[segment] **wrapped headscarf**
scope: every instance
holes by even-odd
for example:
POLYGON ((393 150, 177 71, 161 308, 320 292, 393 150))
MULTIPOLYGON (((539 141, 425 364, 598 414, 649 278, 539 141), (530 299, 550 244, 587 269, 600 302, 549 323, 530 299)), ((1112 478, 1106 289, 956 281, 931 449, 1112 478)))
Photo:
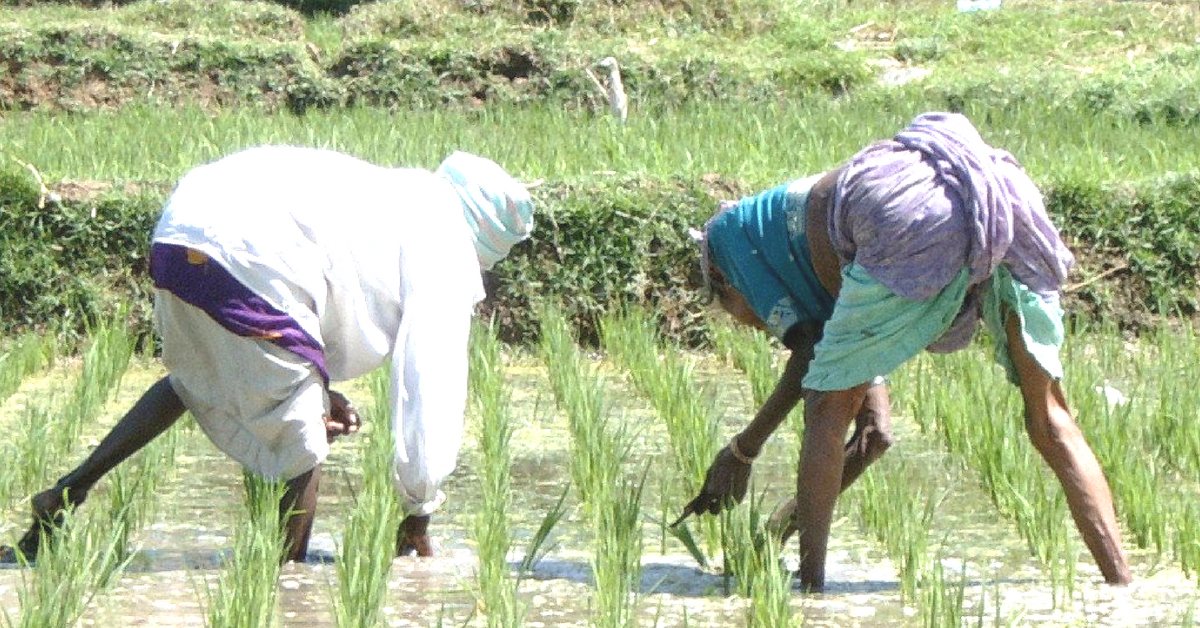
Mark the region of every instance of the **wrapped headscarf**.
POLYGON ((854 261, 892 292, 910 300, 928 300, 952 282, 962 269, 967 268, 969 290, 963 307, 951 328, 929 350, 941 352, 961 348, 969 341, 979 316, 980 287, 1003 263, 1015 279, 1031 289, 1046 303, 1055 303, 1073 259, 1046 212, 1041 194, 1010 153, 989 146, 970 122, 960 114, 935 112, 922 114, 892 139, 867 147, 850 160, 840 176, 833 197, 829 233, 834 249, 844 265, 854 261))
POLYGON ((524 185, 512 177, 493 161, 466 152, 454 152, 435 171, 451 183, 461 199, 465 219, 470 227, 481 267, 486 270, 505 257, 512 247, 529 236, 534 226, 532 201, 524 185))
POLYGON ((1008 265, 1015 278, 1047 298, 1062 285, 1073 259, 1045 211, 1041 194, 1010 153, 988 146, 971 123, 961 114, 935 112, 922 114, 892 140, 871 145, 852 158, 838 180, 829 226, 831 241, 843 263, 856 262, 895 293, 913 300, 929 298, 950 282, 962 267, 967 267, 972 285, 982 283, 1002 263, 1008 265))
POLYGON ((822 175, 816 175, 770 189, 760 194, 721 204, 721 209, 705 226, 702 266, 707 271, 708 264, 715 264, 725 278, 744 298, 772 334, 781 339, 796 322, 824 321, 830 317, 835 300, 822 286, 812 265, 807 236, 804 232, 807 193, 822 175))

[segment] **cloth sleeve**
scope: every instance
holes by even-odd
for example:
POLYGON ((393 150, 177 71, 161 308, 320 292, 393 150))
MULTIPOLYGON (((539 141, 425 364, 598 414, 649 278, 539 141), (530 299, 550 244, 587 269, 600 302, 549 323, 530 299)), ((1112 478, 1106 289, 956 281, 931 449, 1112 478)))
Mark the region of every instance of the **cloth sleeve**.
POLYGON ((417 293, 406 301, 395 349, 392 356, 392 426, 395 441, 393 479, 405 515, 428 515, 439 507, 445 498, 439 487, 454 469, 461 443, 467 388, 469 326, 473 303, 469 299, 447 302, 441 295, 425 295, 417 293))
POLYGON ((461 443, 467 391, 468 347, 473 306, 484 296, 478 259, 463 224, 441 224, 436 214, 406 237, 401 247, 400 321, 391 357, 392 421, 394 444, 393 480, 405 515, 427 515, 438 508, 445 498, 439 487, 454 469, 461 443))

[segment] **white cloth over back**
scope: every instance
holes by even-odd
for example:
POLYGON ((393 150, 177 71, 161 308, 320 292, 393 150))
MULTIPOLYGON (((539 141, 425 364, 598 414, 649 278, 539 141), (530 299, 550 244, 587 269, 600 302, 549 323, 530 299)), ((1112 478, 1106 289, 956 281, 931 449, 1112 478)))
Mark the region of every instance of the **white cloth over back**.
MULTIPOLYGON (((466 394, 469 323, 473 307, 484 295, 478 258, 459 194, 448 180, 425 170, 384 168, 332 151, 291 147, 260 147, 244 151, 191 171, 178 184, 155 231, 154 240, 198 249, 230 272, 239 282, 288 315, 323 346, 332 382, 356 378, 382 365, 390 356, 396 443, 394 480, 407 514, 427 514, 443 500, 438 487, 454 468, 460 443, 466 394)), ((244 374, 235 370, 216 376, 235 381, 244 374)), ((227 451, 230 443, 215 443, 227 451)))

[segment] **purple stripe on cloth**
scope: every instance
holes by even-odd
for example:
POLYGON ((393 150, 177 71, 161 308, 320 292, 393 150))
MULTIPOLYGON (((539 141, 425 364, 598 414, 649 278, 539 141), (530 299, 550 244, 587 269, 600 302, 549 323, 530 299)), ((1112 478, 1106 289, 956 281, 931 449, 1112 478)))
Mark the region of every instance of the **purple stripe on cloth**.
POLYGON ((185 246, 154 241, 150 254, 150 272, 156 288, 167 290, 185 302, 204 311, 224 328, 238 336, 265 339, 309 361, 316 367, 328 385, 329 377, 323 347, 297 324, 292 317, 279 310, 240 283, 222 266, 201 253, 185 246))

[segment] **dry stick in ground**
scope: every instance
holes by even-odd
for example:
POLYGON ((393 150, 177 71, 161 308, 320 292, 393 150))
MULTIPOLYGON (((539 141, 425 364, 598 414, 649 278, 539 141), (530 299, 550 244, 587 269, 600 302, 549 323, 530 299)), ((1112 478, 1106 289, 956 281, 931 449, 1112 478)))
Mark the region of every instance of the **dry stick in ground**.
POLYGON ((50 198, 51 194, 45 185, 41 176, 37 169, 31 164, 25 162, 15 157, 11 157, 16 163, 29 169, 37 183, 39 187, 39 199, 37 205, 37 209, 44 209, 47 200, 50 198))
POLYGON ((1121 263, 1081 282, 1065 286, 1062 291, 1065 294, 1074 292, 1114 274, 1118 272, 1129 268, 1128 262, 1121 262, 1121 263))

